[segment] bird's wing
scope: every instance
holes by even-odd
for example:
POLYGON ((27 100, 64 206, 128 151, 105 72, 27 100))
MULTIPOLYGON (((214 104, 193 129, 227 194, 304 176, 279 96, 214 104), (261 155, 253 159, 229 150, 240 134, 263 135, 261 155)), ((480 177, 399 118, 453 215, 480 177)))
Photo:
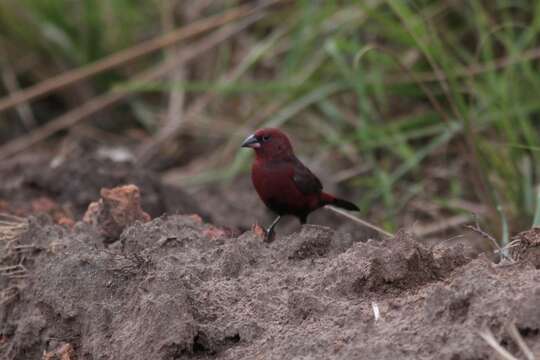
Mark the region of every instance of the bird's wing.
POLYGON ((320 181, 301 161, 294 157, 293 162, 293 166, 294 170, 293 175, 293 180, 298 189, 305 194, 319 193, 323 188, 322 184, 320 181))

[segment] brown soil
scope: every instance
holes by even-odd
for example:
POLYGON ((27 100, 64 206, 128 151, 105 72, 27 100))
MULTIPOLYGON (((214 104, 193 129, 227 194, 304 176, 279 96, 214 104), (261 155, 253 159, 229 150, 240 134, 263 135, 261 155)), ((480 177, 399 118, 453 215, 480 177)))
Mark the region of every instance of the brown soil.
MULTIPOLYGON (((265 243, 257 233, 249 230, 239 235, 189 214, 201 212, 191 197, 176 188, 165 193, 157 177, 128 165, 110 164, 90 156, 81 166, 68 162, 53 169, 46 164, 4 166, 0 193, 4 211, 26 215, 33 211, 27 204, 38 198, 50 198, 46 213, 0 226, 0 245, 4 250, 0 257, 0 359, 82 359, 87 360, 120 359, 492 359, 496 354, 477 333, 488 328, 505 348, 519 358, 524 358, 505 326, 513 322, 531 350, 540 357, 540 274, 536 256, 527 257, 527 248, 519 247, 521 261, 511 265, 496 265, 483 254, 473 259, 466 256, 468 250, 458 245, 441 244, 429 249, 403 231, 393 239, 379 240, 319 225, 306 225, 287 235, 280 233, 272 244, 265 243), (99 227, 108 219, 80 222, 89 202, 100 200, 100 190, 130 182, 141 188, 142 209, 154 216, 168 212, 148 222, 143 215, 132 216, 111 235, 99 227), (50 213, 55 206, 77 221, 74 225, 62 223, 50 213), (380 319, 374 317, 373 305, 380 309, 380 319)), ((521 234, 525 246, 537 246, 537 233, 521 234)), ((204 209, 220 223, 227 222, 223 214, 204 209)), ((241 229, 251 224, 226 224, 241 229)), ((137 214, 143 214, 136 200, 137 214)))
MULTIPOLYGON (((4 201, 9 207, 10 212, 16 212, 22 214, 32 212, 31 205, 37 199, 51 199, 67 213, 77 219, 81 218, 90 203, 99 199, 101 189, 128 184, 135 184, 141 191, 141 200, 143 209, 154 217, 167 213, 198 213, 208 220, 207 216, 193 199, 180 189, 162 183, 158 175, 145 168, 140 168, 128 161, 115 161, 96 152, 90 152, 69 156, 61 161, 53 160, 46 156, 39 156, 33 155, 27 158, 18 158, 0 165, 0 201, 4 201)), ((0 211, 2 206, 0 202, 0 211)))

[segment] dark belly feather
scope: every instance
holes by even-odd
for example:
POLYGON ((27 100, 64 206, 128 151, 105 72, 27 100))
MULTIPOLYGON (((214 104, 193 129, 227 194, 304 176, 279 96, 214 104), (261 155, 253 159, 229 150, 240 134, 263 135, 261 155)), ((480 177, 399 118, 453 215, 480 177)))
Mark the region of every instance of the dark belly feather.
POLYGON ((255 162, 252 168, 252 180, 256 190, 262 200, 268 208, 280 215, 294 215, 300 218, 301 221, 305 221, 306 216, 312 211, 320 207, 320 191, 313 191, 309 193, 302 192, 295 180, 295 172, 294 163, 288 162, 269 162, 263 164, 255 162))

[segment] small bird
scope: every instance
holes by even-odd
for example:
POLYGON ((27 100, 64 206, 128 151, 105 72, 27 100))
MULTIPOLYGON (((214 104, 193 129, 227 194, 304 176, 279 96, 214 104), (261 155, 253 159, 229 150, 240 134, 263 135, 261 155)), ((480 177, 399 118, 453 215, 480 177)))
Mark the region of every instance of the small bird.
POLYGON ((292 215, 297 217, 302 224, 306 223, 308 215, 315 210, 326 205, 332 205, 353 211, 359 211, 358 207, 352 203, 329 194, 322 191, 323 187, 319 179, 295 156, 291 143, 285 133, 275 128, 267 128, 258 130, 244 140, 241 147, 253 148, 256 156, 252 166, 251 176, 253 184, 259 196, 266 206, 278 215, 265 232, 265 241, 272 242, 274 235, 274 228, 280 220, 283 215, 292 215))

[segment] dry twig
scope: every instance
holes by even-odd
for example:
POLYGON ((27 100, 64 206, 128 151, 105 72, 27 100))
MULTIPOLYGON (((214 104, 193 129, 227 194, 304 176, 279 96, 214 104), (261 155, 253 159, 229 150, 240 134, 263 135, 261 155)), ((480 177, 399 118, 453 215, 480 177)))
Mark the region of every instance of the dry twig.
MULTIPOLYGON (((467 78, 477 76, 487 72, 500 70, 518 63, 540 59, 540 47, 527 50, 517 56, 509 56, 498 59, 488 63, 482 63, 472 64, 469 66, 455 72, 454 77, 457 78, 467 78)), ((431 72, 421 72, 415 73, 415 81, 424 82, 436 82, 442 80, 447 80, 447 75, 440 71, 435 71, 431 72)), ((389 75, 384 82, 385 84, 392 85, 406 83, 411 83, 410 75, 399 73, 401 74, 389 75)))
MULTIPOLYGON (((182 122, 184 109, 185 96, 185 92, 183 89, 179 89, 174 86, 170 89, 169 99, 169 103, 166 117, 163 125, 158 131, 157 137, 161 133, 171 131, 168 129, 173 129, 180 126, 182 122)), ((161 16, 163 29, 167 32, 171 31, 174 27, 175 24, 174 9, 175 2, 171 0, 161 1, 161 8, 162 12, 161 16)), ((186 77, 186 71, 184 67, 179 67, 172 71, 171 77, 173 85, 182 83, 186 77)), ((172 59, 182 52, 181 47, 176 46, 165 49, 165 55, 167 59, 172 59)))
POLYGON ((28 272, 27 268, 23 265, 21 260, 19 264, 1 267, 0 268, 0 274, 9 278, 15 278, 26 277, 26 276, 28 272))
POLYGON ((459 214, 452 217, 439 220, 439 221, 431 224, 415 228, 413 232, 416 236, 420 238, 443 232, 449 229, 454 228, 469 222, 471 220, 469 215, 463 214, 459 214))
POLYGON ((494 246, 497 250, 499 253, 501 250, 501 248, 499 244, 495 238, 491 235, 483 230, 480 226, 477 216, 475 216, 475 225, 467 225, 464 227, 478 234, 482 237, 490 241, 494 246))
MULTIPOLYGON (((6 89, 10 94, 14 94, 20 91, 20 88, 16 73, 8 59, 4 56, 0 56, 0 63, 2 79, 6 89)), ((16 110, 25 128, 29 130, 36 126, 36 121, 34 115, 30 106, 26 101, 16 105, 16 110)), ((6 54, 7 52, 5 48, 0 43, 0 53, 6 54)))
POLYGON ((523 338, 519 332, 515 324, 513 323, 512 323, 507 326, 507 331, 512 338, 516 343, 527 360, 535 360, 535 356, 525 342, 523 338))
MULTIPOLYGON (((494 349, 498 358, 505 360, 517 360, 517 358, 513 355, 500 344, 495 338, 493 334, 490 329, 486 329, 478 333, 488 344, 488 345, 494 349)), ((513 322, 505 327, 507 331, 519 348, 527 360, 534 360, 537 359, 526 343, 513 322)))
POLYGON ((12 215, 0 213, 0 242, 8 243, 12 241, 17 239, 20 235, 28 229, 28 223, 26 219, 20 218, 12 215))
POLYGON ((373 230, 377 231, 377 232, 390 238, 394 238, 394 234, 392 234, 386 231, 379 227, 359 218, 343 210, 334 207, 329 205, 327 205, 324 207, 349 219, 373 230))
POLYGON ((495 338, 492 332, 488 329, 485 330, 479 333, 479 336, 487 342, 489 346, 493 348, 495 351, 498 358, 505 360, 519 360, 515 357, 504 348, 499 343, 495 338))

